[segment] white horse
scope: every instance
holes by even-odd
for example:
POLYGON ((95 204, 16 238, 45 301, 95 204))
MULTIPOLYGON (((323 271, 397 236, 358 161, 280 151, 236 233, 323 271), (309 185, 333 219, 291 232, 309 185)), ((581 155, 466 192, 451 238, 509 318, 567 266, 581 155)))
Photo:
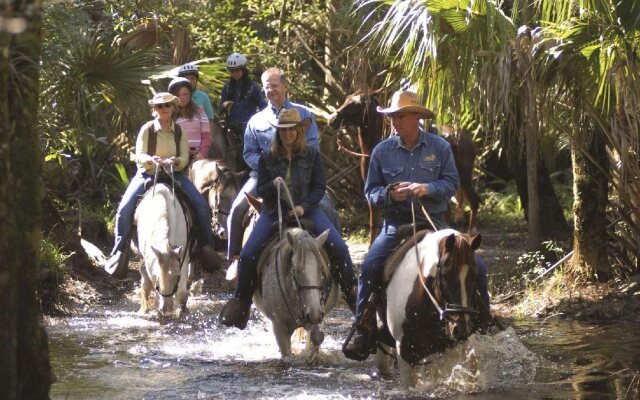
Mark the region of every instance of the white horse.
MULTIPOLYGON (((454 341, 466 339, 477 327, 479 319, 489 318, 489 310, 480 299, 478 291, 478 272, 475 261, 474 252, 481 244, 481 235, 471 238, 451 229, 445 229, 427 234, 417 245, 418 250, 408 241, 391 256, 385 268, 386 293, 386 320, 389 331, 394 340, 402 383, 408 386, 415 386, 418 378, 415 366, 427 356, 444 349, 454 341)), ((381 372, 386 373, 391 366, 391 357, 388 351, 377 351, 376 356, 376 365, 381 372)))
POLYGON ((141 306, 139 312, 144 313, 149 310, 149 293, 155 288, 158 300, 158 312, 165 317, 174 312, 174 297, 180 307, 178 311, 178 317, 185 311, 188 298, 187 286, 189 257, 188 244, 188 230, 187 221, 184 209, 169 187, 159 183, 145 194, 136 209, 135 216, 138 234, 138 248, 143 258, 144 263, 140 266, 141 282, 141 306))
POLYGON ((332 279, 326 254, 322 254, 322 247, 328 235, 328 229, 315 239, 305 230, 298 228, 289 228, 284 231, 284 237, 274 246, 265 250, 266 254, 260 259, 265 259, 261 273, 261 286, 256 291, 253 298, 256 307, 270 319, 279 349, 283 358, 291 356, 291 336, 297 328, 304 327, 307 332, 306 350, 310 352, 310 358, 314 361, 319 352, 319 348, 324 339, 322 324, 325 314, 336 305, 339 289, 336 281, 332 279))

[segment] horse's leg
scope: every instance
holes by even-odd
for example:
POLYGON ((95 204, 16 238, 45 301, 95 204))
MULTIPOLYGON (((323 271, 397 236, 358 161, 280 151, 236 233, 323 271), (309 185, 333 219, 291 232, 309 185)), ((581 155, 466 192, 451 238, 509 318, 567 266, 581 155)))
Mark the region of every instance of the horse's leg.
POLYGON ((189 272, 189 263, 186 259, 182 267, 180 280, 176 296, 179 307, 178 312, 178 317, 181 317, 187 310, 186 305, 188 300, 189 292, 187 288, 187 283, 189 272))
POLYGON ((312 362, 316 362, 318 358, 320 346, 324 340, 325 335, 322 329, 322 324, 316 324, 311 327, 307 334, 306 349, 309 354, 309 360, 312 362))
POLYGON ((149 308, 148 301, 150 293, 152 289, 152 282, 146 271, 144 264, 143 263, 140 265, 141 283, 140 293, 141 301, 141 306, 137 313, 143 314, 147 312, 149 308))
POLYGON ((291 356, 291 337, 292 333, 285 324, 272 321, 272 325, 278 346, 282 357, 286 358, 291 356))
MULTIPOLYGON (((418 380, 418 376, 416 371, 414 367, 403 359, 400 355, 397 358, 400 373, 401 381, 403 385, 411 387, 416 386, 418 380)), ((400 353, 399 343, 397 349, 397 355, 401 354, 400 353)))
POLYGON ((395 349, 386 345, 385 343, 378 342, 378 347, 381 347, 376 351, 375 360, 375 364, 380 374, 389 375, 391 371, 393 364, 393 358, 391 355, 395 349))

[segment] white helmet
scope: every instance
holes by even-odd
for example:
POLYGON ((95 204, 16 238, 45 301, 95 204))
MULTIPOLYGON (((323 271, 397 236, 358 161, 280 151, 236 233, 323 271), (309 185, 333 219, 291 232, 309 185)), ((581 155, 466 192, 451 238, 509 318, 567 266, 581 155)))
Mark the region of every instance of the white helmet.
POLYGON ((182 86, 186 87, 190 90, 192 90, 192 87, 190 81, 186 78, 182 77, 178 77, 171 80, 171 81, 168 86, 168 91, 173 94, 176 95, 173 92, 182 86))
POLYGON ((178 71, 178 75, 179 77, 183 77, 187 75, 194 75, 197 77, 199 76, 198 67, 194 64, 188 63, 180 66, 178 71))
POLYGON ((243 54, 236 52, 228 56, 226 66, 227 64, 227 69, 232 70, 239 69, 245 67, 247 64, 247 59, 243 54))

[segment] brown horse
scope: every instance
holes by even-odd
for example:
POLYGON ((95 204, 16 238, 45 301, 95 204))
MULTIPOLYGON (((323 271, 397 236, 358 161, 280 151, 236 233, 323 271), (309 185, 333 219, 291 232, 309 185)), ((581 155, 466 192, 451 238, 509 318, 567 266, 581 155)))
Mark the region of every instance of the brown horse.
MULTIPOLYGON (((384 116, 375 110, 379 102, 375 93, 356 93, 348 96, 329 121, 329 125, 335 129, 347 126, 353 126, 357 128, 358 140, 360 147, 360 153, 346 151, 360 157, 360 166, 361 178, 365 183, 368 170, 369 157, 374 147, 382 140, 384 129, 384 116)), ((461 219, 463 214, 462 209, 463 200, 469 202, 471 210, 469 221, 468 232, 472 234, 476 233, 476 217, 480 201, 480 197, 473 186, 472 177, 475 159, 475 150, 472 136, 465 130, 459 130, 456 134, 449 126, 443 129, 444 137, 450 142, 460 180, 460 187, 456 195, 457 209, 455 214, 457 219, 461 219)), ((369 226, 370 230, 370 245, 378 234, 379 224, 379 210, 369 204, 370 214, 369 226)))

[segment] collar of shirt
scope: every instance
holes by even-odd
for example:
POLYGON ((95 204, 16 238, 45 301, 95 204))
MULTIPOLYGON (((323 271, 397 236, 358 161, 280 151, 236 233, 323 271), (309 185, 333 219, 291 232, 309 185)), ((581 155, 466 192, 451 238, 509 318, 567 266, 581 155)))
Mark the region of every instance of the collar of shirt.
MULTIPOLYGON (((155 118, 153 122, 155 132, 158 132, 162 131, 161 125, 159 119, 157 118, 155 118)), ((169 129, 169 133, 174 133, 175 130, 174 125, 174 121, 172 121, 169 129)))
POLYGON ((270 102, 269 101, 269 106, 273 114, 277 117, 278 117, 282 109, 290 109, 292 106, 289 100, 285 100, 285 101, 280 109, 278 109, 270 102))
MULTIPOLYGON (((419 135, 418 142, 414 148, 420 145, 420 144, 427 145, 428 137, 427 139, 427 134, 421 129, 419 129, 419 135)), ((395 144, 394 148, 404 148, 409 151, 413 149, 406 149, 399 135, 396 134, 393 136, 394 140, 394 144, 395 144)))

